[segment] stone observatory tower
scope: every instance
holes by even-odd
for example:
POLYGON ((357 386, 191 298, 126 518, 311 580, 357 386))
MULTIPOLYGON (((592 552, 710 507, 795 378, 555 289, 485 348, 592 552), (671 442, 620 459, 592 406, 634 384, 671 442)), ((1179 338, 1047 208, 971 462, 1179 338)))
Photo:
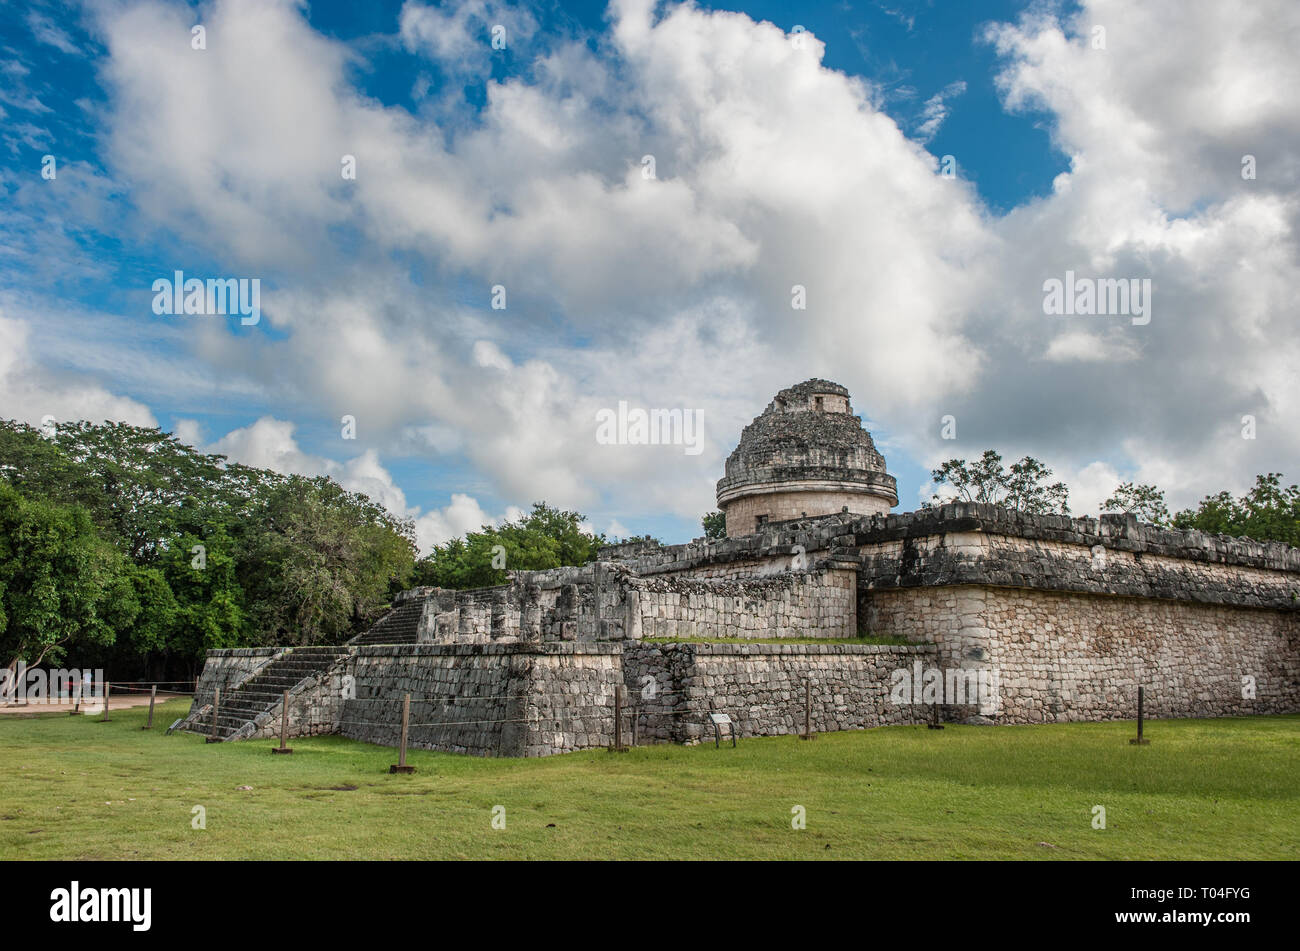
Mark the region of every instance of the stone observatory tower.
POLYGON ((727 536, 751 535, 767 522, 848 512, 867 515, 886 513, 898 503, 895 478, 887 473, 884 459, 852 410, 847 389, 831 381, 812 379, 780 391, 759 417, 744 429, 738 445, 726 462, 724 477, 717 484, 717 504, 725 514, 727 536))

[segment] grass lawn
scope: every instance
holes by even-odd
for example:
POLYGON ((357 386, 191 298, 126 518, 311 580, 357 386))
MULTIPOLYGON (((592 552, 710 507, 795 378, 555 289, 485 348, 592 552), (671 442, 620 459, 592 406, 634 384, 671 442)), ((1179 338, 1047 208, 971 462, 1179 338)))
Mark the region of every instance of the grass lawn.
POLYGON ((143 732, 145 708, 114 712, 108 724, 62 714, 0 719, 0 859, 348 858, 765 858, 1296 859, 1300 854, 1300 716, 1148 722, 1149 747, 1129 746, 1135 725, 1124 722, 1001 727, 898 727, 825 735, 810 743, 791 737, 742 739, 738 748, 655 746, 618 754, 595 751, 533 760, 487 759, 417 751, 410 755, 415 775, 388 775, 396 751, 333 737, 295 740, 293 756, 273 756, 266 740, 210 745, 191 735, 164 736, 164 726, 188 711, 188 701, 160 704, 155 731, 143 732), (191 828, 193 806, 206 808, 206 830, 191 828), (492 829, 492 808, 505 806, 506 830, 492 829), (1092 829, 1094 805, 1106 807, 1106 829, 1092 829), (791 829, 794 806, 806 809, 806 830, 791 829))

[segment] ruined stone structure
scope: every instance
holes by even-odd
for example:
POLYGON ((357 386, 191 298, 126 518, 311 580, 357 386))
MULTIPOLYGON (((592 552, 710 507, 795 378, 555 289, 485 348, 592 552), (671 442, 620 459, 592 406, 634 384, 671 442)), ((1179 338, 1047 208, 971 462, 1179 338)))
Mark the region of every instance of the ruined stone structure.
POLYGON ((850 405, 848 391, 838 384, 815 379, 781 391, 761 414, 742 433, 739 444, 726 463, 725 475, 717 484, 717 503, 726 516, 727 535, 738 536, 753 533, 767 523, 845 512, 868 515, 888 512, 898 502, 895 479, 886 472, 885 462, 850 405))
POLYGON ((403 695, 411 695, 411 745, 481 755, 545 755, 612 744, 615 691, 626 691, 624 740, 696 742, 711 735, 709 712, 727 712, 743 736, 786 734, 810 725, 820 732, 942 719, 991 724, 1132 718, 1139 684, 1145 687, 1148 716, 1222 716, 1300 711, 1300 550, 1274 543, 1157 529, 1126 516, 1036 516, 969 502, 891 516, 896 488, 841 386, 814 379, 781 392, 743 434, 717 490, 729 537, 672 546, 638 542, 604 548, 594 562, 580 567, 516 572, 508 585, 460 592, 429 588, 405 592, 375 627, 342 647, 211 651, 185 728, 209 732, 215 688, 223 690, 215 727, 228 740, 271 735, 279 728, 281 692, 290 690, 290 734, 336 733, 377 743, 396 743, 403 695))

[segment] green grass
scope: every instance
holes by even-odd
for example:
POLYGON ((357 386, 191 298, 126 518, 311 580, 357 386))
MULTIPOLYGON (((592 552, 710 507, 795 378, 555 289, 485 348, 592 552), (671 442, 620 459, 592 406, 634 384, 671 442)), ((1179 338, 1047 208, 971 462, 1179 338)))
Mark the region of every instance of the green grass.
MULTIPOLYGON (((488 759, 415 751, 416 775, 388 775, 396 751, 331 737, 295 740, 293 756, 271 756, 269 740, 207 745, 198 736, 141 731, 145 708, 114 712, 110 723, 63 715, 0 719, 0 859, 347 858, 791 858, 1294 859, 1300 856, 1300 716, 1149 722, 1150 747, 1131 747, 1132 722, 1005 727, 899 727, 824 735, 811 743, 788 737, 742 739, 738 748, 654 746, 619 754, 596 751, 530 760, 488 759), (191 829, 191 808, 205 805, 207 830, 191 829), (506 830, 491 829, 491 809, 500 804, 506 809, 506 830), (791 829, 791 808, 806 808, 807 829, 791 829), (1093 805, 1106 807, 1106 830, 1091 828, 1093 805)), ((187 711, 186 700, 161 705, 156 721, 165 724, 187 711)))

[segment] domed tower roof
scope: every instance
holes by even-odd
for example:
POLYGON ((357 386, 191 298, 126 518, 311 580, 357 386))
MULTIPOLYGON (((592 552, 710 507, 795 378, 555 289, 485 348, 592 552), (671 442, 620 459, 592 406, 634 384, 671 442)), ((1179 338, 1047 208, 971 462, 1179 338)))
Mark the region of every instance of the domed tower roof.
POLYGON ((847 389, 831 381, 812 379, 780 391, 759 417, 743 430, 739 444, 727 460, 724 477, 717 484, 717 503, 727 514, 728 535, 753 532, 765 522, 846 511, 863 514, 878 514, 897 504, 896 484, 869 433, 862 428, 861 419, 853 413, 847 389))

